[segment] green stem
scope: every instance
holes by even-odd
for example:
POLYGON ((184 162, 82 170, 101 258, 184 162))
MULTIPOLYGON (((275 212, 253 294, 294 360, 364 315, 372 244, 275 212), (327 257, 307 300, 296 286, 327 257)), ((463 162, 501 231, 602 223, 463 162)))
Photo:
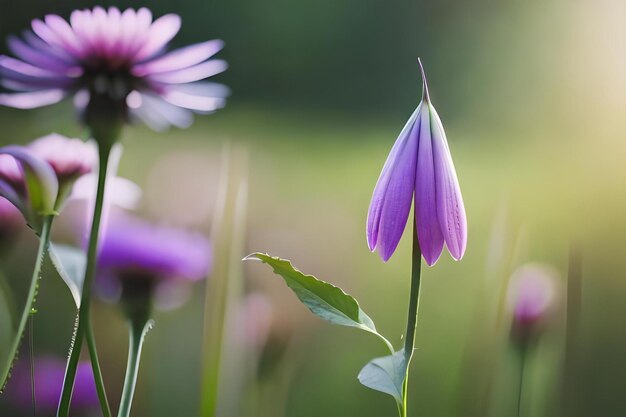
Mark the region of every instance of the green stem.
POLYGON ((406 368, 406 373, 403 388, 403 399, 401 416, 406 417, 407 413, 408 381, 410 363, 413 353, 415 342, 415 336, 417 324, 419 301, 420 286, 421 280, 421 252, 417 236, 417 231, 414 224, 413 232, 412 268, 410 294, 406 334, 405 339, 404 352, 406 368))
POLYGON ((106 181, 106 176, 111 144, 105 141, 100 141, 99 148, 100 164, 96 197, 90 235, 87 254, 87 263, 82 290, 81 301, 78 317, 78 324, 75 330, 74 339, 74 345, 71 351, 66 370, 61 397, 56 417, 68 417, 76 372, 80 356, 83 339, 87 334, 88 344, 94 344, 90 349, 90 357, 101 407, 104 417, 111 416, 98 359, 95 350, 95 343, 91 326, 90 310, 91 298, 91 287, 95 275, 100 227, 106 181))
POLYGON ((32 413, 34 417, 37 415, 36 408, 36 395, 35 372, 34 345, 34 313, 31 313, 29 319, 29 352, 30 368, 31 390, 32 413))
POLYGON ((126 374, 123 388, 118 417, 128 417, 130 414, 131 407, 136 385, 141 354, 142 347, 145 336, 151 326, 151 321, 135 320, 131 318, 129 321, 129 348, 126 374))
POLYGON ((522 346, 519 351, 519 381, 518 390, 517 413, 517 417, 522 417, 522 411, 521 413, 522 407, 523 392, 524 382, 524 376, 526 365, 526 357, 527 347, 522 346))
POLYGON ((39 277, 41 272, 42 263, 49 245, 50 231, 54 216, 46 216, 43 221, 41 232, 39 239, 39 245, 28 294, 26 300, 26 304, 19 322, 15 339, 10 349, 8 357, 10 361, 8 365, 3 371, 1 380, 3 387, 6 383, 19 348, 24 331, 32 312, 33 305, 37 294, 39 277))

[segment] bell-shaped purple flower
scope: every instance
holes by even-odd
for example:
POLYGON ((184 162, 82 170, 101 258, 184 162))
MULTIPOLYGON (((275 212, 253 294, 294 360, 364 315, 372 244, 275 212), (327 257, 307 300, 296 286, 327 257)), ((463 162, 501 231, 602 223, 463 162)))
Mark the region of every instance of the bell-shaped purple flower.
POLYGON ((461 259, 466 249, 467 235, 466 215, 460 188, 442 124, 436 111, 430 101, 426 78, 420 61, 423 83, 423 98, 399 135, 386 161, 373 193, 367 220, 367 239, 370 250, 378 250, 383 260, 387 261, 395 251, 405 228, 412 202, 414 202, 415 222, 420 249, 427 264, 432 265, 438 260, 445 244, 455 261, 461 259))
POLYGON ((9 47, 16 57, 0 56, 0 74, 3 86, 16 93, 0 94, 0 104, 13 107, 28 109, 57 103, 66 96, 75 95, 75 102, 82 112, 94 97, 105 96, 116 105, 105 110, 120 113, 121 117, 139 118, 153 128, 162 129, 170 125, 186 127, 192 123, 192 113, 210 113, 224 106, 227 90, 223 85, 201 81, 226 70, 227 65, 223 60, 209 59, 224 46, 221 40, 207 41, 166 53, 166 46, 180 30, 181 20, 178 15, 168 14, 154 20, 148 8, 120 10, 114 7, 107 9, 96 7, 91 10, 75 10, 68 21, 57 15, 48 15, 42 20, 32 20, 32 30, 24 33, 23 38, 13 37, 9 38, 9 47))

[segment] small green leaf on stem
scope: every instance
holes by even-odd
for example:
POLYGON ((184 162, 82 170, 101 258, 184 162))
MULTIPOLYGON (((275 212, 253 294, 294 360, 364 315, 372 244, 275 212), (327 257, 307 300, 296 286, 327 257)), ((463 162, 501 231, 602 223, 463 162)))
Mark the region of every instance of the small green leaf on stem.
POLYGON ((342 289, 324 281, 318 279, 313 276, 304 274, 293 267, 290 261, 260 253, 252 253, 243 260, 259 260, 271 266, 276 274, 281 276, 303 304, 315 315, 334 324, 357 328, 374 334, 383 340, 392 353, 393 349, 389 341, 379 334, 372 320, 360 307, 356 299, 346 293, 342 289))
POLYGON ((404 349, 402 349, 389 356, 382 357, 374 359, 367 364, 360 372, 358 376, 359 382, 363 385, 374 390, 393 396, 396 401, 401 405, 403 401, 403 386, 407 371, 407 364, 405 360, 404 349))

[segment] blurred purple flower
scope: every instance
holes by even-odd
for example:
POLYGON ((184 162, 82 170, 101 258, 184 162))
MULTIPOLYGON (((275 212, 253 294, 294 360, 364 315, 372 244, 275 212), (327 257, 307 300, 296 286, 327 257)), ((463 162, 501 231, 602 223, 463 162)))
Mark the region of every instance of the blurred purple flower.
POLYGON ((525 339, 545 321, 553 311, 558 297, 558 272, 550 266, 540 264, 530 263, 519 267, 511 277, 508 292, 508 304, 513 316, 513 332, 515 336, 525 339))
POLYGON ((370 251, 378 250, 383 261, 387 261, 393 254, 403 234, 413 199, 415 210, 415 221, 419 243, 424 259, 428 265, 433 265, 439 258, 445 243, 450 253, 455 260, 461 259, 466 249, 467 235, 467 226, 465 210, 461 193, 444 130, 437 112, 430 102, 425 74, 420 61, 423 84, 423 98, 399 135, 386 161, 374 190, 368 214, 367 225, 367 238, 370 251))
POLYGON ((32 31, 26 31, 22 38, 9 37, 9 47, 17 58, 0 55, 0 73, 3 77, 2 85, 16 93, 0 94, 0 104, 18 108, 29 109, 57 103, 65 97, 75 94, 77 106, 81 109, 86 107, 92 95, 105 94, 118 102, 125 113, 142 120, 153 128, 163 129, 171 124, 184 128, 192 123, 192 112, 210 113, 224 106, 227 88, 219 84, 200 81, 224 71, 227 66, 223 60, 209 59, 223 47, 223 41, 214 40, 196 44, 167 53, 164 49, 180 29, 181 20, 178 15, 168 14, 154 20, 148 8, 120 10, 114 7, 108 8, 96 7, 91 10, 75 10, 68 21, 59 16, 50 14, 42 20, 32 20, 32 31))
POLYGON ((58 134, 54 133, 35 140, 27 146, 35 155, 49 163, 55 172, 60 184, 70 181, 72 182, 81 176, 92 172, 98 164, 98 155, 97 148, 94 142, 85 142, 79 139, 73 138, 68 138, 58 134))
MULTIPOLYGON (((65 371, 65 361, 59 358, 49 357, 35 358, 35 388, 37 409, 46 413, 56 411, 62 388, 65 371)), ((91 365, 86 361, 79 363, 76 376, 75 387, 72 398, 72 407, 82 409, 97 408, 99 404, 91 365)), ((29 409, 32 403, 31 394, 30 364, 26 361, 22 361, 14 368, 12 377, 9 381, 7 388, 7 396, 13 401, 15 405, 23 409, 29 409)))
POLYGON ((204 278, 209 274, 211 263, 211 247, 208 240, 198 233, 191 233, 178 229, 156 225, 134 217, 120 215, 110 219, 101 247, 98 264, 100 289, 109 297, 113 297, 120 293, 121 284, 136 282, 141 285, 146 284, 151 288, 167 282, 194 282, 204 278))

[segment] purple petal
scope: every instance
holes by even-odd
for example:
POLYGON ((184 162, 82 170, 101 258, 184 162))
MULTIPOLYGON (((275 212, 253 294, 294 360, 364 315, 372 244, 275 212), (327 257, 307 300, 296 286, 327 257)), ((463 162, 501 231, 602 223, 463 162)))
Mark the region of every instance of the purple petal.
POLYGON ((153 22, 149 30, 147 41, 138 52, 136 56, 137 60, 143 60, 152 56, 161 50, 179 31, 181 24, 180 16, 173 14, 168 14, 159 18, 153 22))
MULTIPOLYGON (((50 45, 56 46, 68 52, 72 55, 78 55, 80 51, 77 48, 77 46, 73 45, 69 42, 61 35, 54 30, 44 22, 38 19, 34 19, 31 25, 34 33, 45 42, 50 45)), ((56 29, 62 30, 57 27, 56 29)))
POLYGON ((201 112, 211 112, 223 107, 226 101, 222 98, 206 97, 194 95, 172 89, 164 94, 163 95, 164 100, 174 105, 201 112))
POLYGON ((159 97, 146 94, 142 94, 143 105, 141 110, 153 114, 157 117, 159 117, 166 121, 168 125, 173 125, 180 128, 187 128, 193 123, 193 114, 188 110, 166 102, 159 97))
POLYGON ((57 80, 65 79, 66 77, 39 67, 32 65, 20 60, 4 55, 0 55, 0 66, 13 72, 24 75, 36 78, 45 78, 57 80))
POLYGON ((168 90, 174 90, 193 95, 206 97, 225 98, 229 96, 230 92, 229 88, 222 84, 211 82, 196 82, 190 83, 172 86, 167 86, 168 90))
POLYGON ((198 64, 208 59, 222 49, 224 44, 222 40, 213 40, 189 46, 171 52, 141 65, 137 65, 132 72, 137 76, 144 76, 150 74, 167 72, 179 70, 198 64))
POLYGON ((13 52, 13 53, 26 62, 36 66, 45 68, 55 73, 66 74, 70 71, 74 72, 81 69, 79 67, 73 66, 53 54, 39 50, 27 44, 23 41, 15 36, 11 36, 8 40, 9 47, 13 52))
POLYGON ((431 120, 428 103, 423 103, 419 117, 420 121, 418 159, 416 173, 415 198, 415 216, 419 245, 426 263, 430 266, 434 264, 440 256, 443 249, 444 240, 442 235, 437 213, 436 187, 433 156, 433 150, 431 130, 431 120))
POLYGON ((411 116, 405 125, 395 142, 386 160, 374 190, 368 213, 367 224, 366 228, 368 245, 370 250, 374 251, 378 245, 380 217, 385 198, 386 191, 392 171, 398 160, 416 120, 419 110, 419 106, 411 116))
POLYGON ((438 215, 442 233, 451 256, 456 260, 461 259, 465 251, 467 242, 467 225, 465 209, 457 177, 448 146, 444 130, 439 117, 433 106, 430 106, 432 124, 431 129, 433 137, 433 150, 435 173, 438 215))
POLYGON ((36 35, 28 30, 23 33, 24 40, 33 48, 39 52, 48 54, 53 56, 64 62, 68 63, 68 65, 72 65, 76 66, 78 62, 77 59, 62 48, 57 46, 48 44, 36 35))
POLYGON ((0 180, 0 195, 7 200, 14 206, 23 214, 25 218, 29 218, 28 213, 26 210, 18 192, 7 182, 1 179, 0 180))
POLYGON ((378 246, 380 255, 383 261, 387 261, 394 252, 404 231, 410 210, 415 186, 415 174, 417 159, 417 152, 418 146, 417 135, 411 134, 416 127, 416 120, 412 116, 408 124, 409 128, 405 128, 397 140, 400 143, 398 147, 394 146, 388 160, 389 165, 384 167, 380 180, 386 181, 383 176, 387 177, 386 183, 375 189, 375 193, 372 199, 372 205, 380 204, 380 208, 374 208, 372 216, 379 217, 377 229, 376 245, 378 246))
POLYGON ((161 83, 182 84, 201 80, 223 72, 227 69, 227 63, 222 60, 210 60, 194 66, 180 70, 159 74, 151 75, 150 79, 161 83))
POLYGON ((21 109, 31 109, 53 104, 57 103, 63 99, 66 93, 62 90, 58 89, 54 89, 50 90, 47 90, 23 93, 7 94, 0 94, 0 105, 21 109))
POLYGON ((53 14, 45 16, 45 22, 49 29, 56 35, 64 49, 71 51, 75 54, 79 54, 81 49, 81 45, 72 28, 66 20, 57 15, 51 15, 53 14))

